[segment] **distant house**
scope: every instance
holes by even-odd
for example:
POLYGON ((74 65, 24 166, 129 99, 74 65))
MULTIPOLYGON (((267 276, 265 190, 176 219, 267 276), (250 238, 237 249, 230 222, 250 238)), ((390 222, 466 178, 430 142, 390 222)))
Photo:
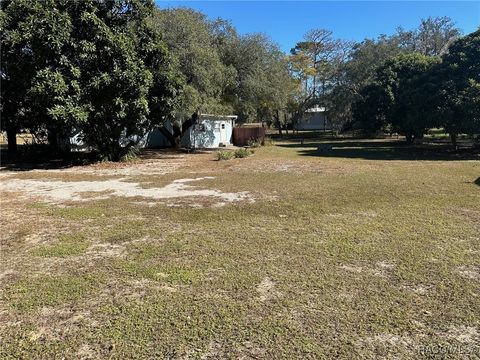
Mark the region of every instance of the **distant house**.
MULTIPOLYGON (((194 125, 191 126, 183 135, 181 139, 181 146, 187 148, 205 149, 208 148, 219 148, 217 147, 232 145, 233 141, 232 136, 237 116, 233 115, 223 115, 201 114, 194 125)), ((153 129, 144 136, 140 138, 136 136, 129 138, 125 138, 121 141, 126 144, 133 140, 141 148, 154 148, 171 147, 171 144, 159 129, 153 129)), ((82 150, 86 149, 82 139, 82 132, 76 132, 70 137, 69 141, 73 149, 82 150)), ((168 130, 169 124, 166 125, 168 130)))
POLYGON ((297 130, 332 130, 331 123, 328 121, 327 116, 326 108, 317 106, 306 110, 304 116, 300 119, 296 125, 297 130))

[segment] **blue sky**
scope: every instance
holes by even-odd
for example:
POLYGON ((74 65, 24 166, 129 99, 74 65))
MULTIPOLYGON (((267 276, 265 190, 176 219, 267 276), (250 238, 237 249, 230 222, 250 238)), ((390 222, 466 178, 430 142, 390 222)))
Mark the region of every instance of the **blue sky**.
POLYGON ((332 1, 328 2, 314 1, 178 1, 155 0, 161 8, 184 6, 199 10, 211 18, 219 17, 230 20, 240 33, 262 32, 266 34, 281 46, 283 50, 287 52, 302 38, 304 33, 313 28, 324 28, 332 30, 335 37, 351 40, 358 40, 375 37, 381 34, 392 34, 397 26, 401 26, 407 29, 415 27, 419 24, 420 19, 430 16, 448 16, 452 18, 465 34, 476 30, 480 24, 480 1, 426 1, 422 2, 410 1, 332 1))

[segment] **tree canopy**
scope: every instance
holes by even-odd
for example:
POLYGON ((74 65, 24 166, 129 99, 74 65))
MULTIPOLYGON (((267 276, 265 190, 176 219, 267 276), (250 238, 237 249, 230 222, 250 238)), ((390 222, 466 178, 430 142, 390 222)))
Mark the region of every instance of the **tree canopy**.
POLYGON ((429 128, 442 127, 450 136, 455 146, 458 134, 462 133, 472 135, 480 133, 479 118, 480 61, 480 30, 453 41, 441 57, 424 55, 417 53, 405 53, 392 57, 379 67, 369 83, 363 87, 354 107, 354 116, 361 128, 370 134, 389 126, 391 130, 405 135, 408 141, 412 142, 416 138, 422 137, 429 128))
POLYGON ((447 53, 443 56, 442 63, 432 72, 431 77, 436 78, 436 87, 434 92, 435 98, 436 113, 434 115, 440 119, 440 123, 450 135, 454 144, 456 144, 457 134, 464 133, 472 135, 480 133, 480 30, 477 31, 464 37, 459 39, 452 44, 447 53))
POLYGON ((263 34, 239 34, 230 22, 222 19, 211 20, 201 13, 188 8, 158 9, 152 0, 5 0, 1 2, 0 23, 3 35, 1 42, 1 130, 7 132, 10 150, 15 150, 15 134, 24 129, 56 148, 68 151, 70 136, 78 134, 83 142, 105 158, 118 160, 142 139, 147 132, 157 126, 174 146, 179 146, 181 137, 202 113, 236 114, 240 122, 264 121, 281 129, 296 124, 308 108, 317 105, 325 107, 330 121, 340 128, 357 127, 369 135, 381 130, 404 134, 409 141, 422 136, 431 126, 443 127, 451 136, 454 143, 459 133, 478 134, 480 97, 479 62, 479 31, 462 37, 452 20, 446 17, 424 19, 416 29, 407 30, 399 27, 394 34, 356 43, 336 38, 330 30, 321 28, 310 30, 287 55, 273 41, 263 34))
POLYGON ((4 33, 2 45, 2 114, 5 120, 2 126, 15 131, 24 126, 34 132, 46 132, 54 145, 64 142, 75 131, 79 131, 84 141, 105 157, 117 160, 152 126, 173 110, 176 94, 180 86, 172 67, 167 47, 148 20, 154 8, 153 2, 145 0, 105 1, 54 1, 7 0, 2 3, 2 26, 4 33))

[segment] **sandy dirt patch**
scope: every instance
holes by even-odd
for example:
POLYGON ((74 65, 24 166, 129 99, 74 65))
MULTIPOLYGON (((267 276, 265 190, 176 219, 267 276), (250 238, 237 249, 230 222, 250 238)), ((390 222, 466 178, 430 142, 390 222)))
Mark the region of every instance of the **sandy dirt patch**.
POLYGON ((459 266, 461 267, 457 268, 457 272, 462 276, 468 279, 475 280, 480 280, 480 267, 474 266, 459 266))
POLYGON ((463 325, 459 326, 455 326, 451 325, 447 333, 446 337, 450 338, 462 343, 468 343, 466 344, 476 343, 478 344, 480 340, 480 334, 477 328, 472 326, 465 326, 463 325))
POLYGON ((109 257, 120 257, 125 254, 125 247, 121 245, 112 244, 108 243, 102 243, 96 244, 90 246, 84 256, 88 259, 102 258, 109 257))
POLYGON ((389 345, 407 347, 411 346, 413 342, 409 337, 386 333, 381 333, 383 334, 378 334, 372 337, 365 338, 363 342, 371 344, 376 344, 389 345))
POLYGON ((190 178, 174 180, 171 184, 161 187, 142 188, 140 184, 135 182, 128 182, 126 178, 116 179, 111 179, 103 181, 43 181, 24 179, 18 179, 11 181, 2 182, 2 190, 7 191, 24 191, 23 195, 27 197, 40 197, 52 202, 59 203, 69 201, 85 201, 107 199, 113 196, 126 197, 140 197, 158 200, 193 197, 208 197, 218 199, 216 205, 226 203, 230 203, 245 200, 253 203, 254 199, 246 192, 224 192, 214 189, 202 189, 189 184, 189 183, 207 179, 213 179, 213 177, 201 177, 199 178, 190 178), (89 194, 86 198, 82 194, 89 194))
POLYGON ((371 275, 385 278, 389 276, 392 271, 394 270, 395 266, 385 261, 380 261, 375 264, 375 267, 360 266, 352 264, 345 264, 340 266, 341 269, 351 273, 355 273, 359 274, 363 273, 371 275))
POLYGON ((427 295, 430 290, 429 287, 421 284, 412 284, 408 285, 405 285, 403 288, 408 291, 413 292, 413 293, 421 296, 426 295, 427 295))
POLYGON ((80 359, 93 359, 98 358, 100 357, 95 350, 96 349, 91 348, 90 345, 86 344, 83 344, 78 350, 76 354, 80 359))
POLYGON ((137 163, 129 164, 131 163, 111 163, 103 164, 101 163, 88 166, 78 167, 74 167, 60 171, 65 172, 69 172, 107 176, 118 176, 147 175, 161 175, 171 173, 177 170, 184 165, 187 159, 186 155, 176 155, 175 160, 167 159, 160 161, 144 161, 137 163))
POLYGON ((2 284, 5 282, 10 278, 16 277, 19 273, 11 269, 7 269, 1 272, 0 273, 0 284, 2 284))
POLYGON ((234 171, 247 171, 256 173, 269 172, 292 173, 304 173, 343 174, 347 174, 349 170, 345 166, 331 165, 310 161, 289 160, 281 159, 283 160, 271 159, 251 159, 247 162, 235 163, 234 171))
POLYGON ((354 273, 361 273, 363 272, 363 268, 359 266, 349 265, 341 265, 340 268, 346 271, 354 273))
MULTIPOLYGON (((226 354, 224 353, 223 346, 219 343, 213 340, 208 344, 208 345, 206 350, 204 354, 202 354, 200 358, 201 360, 214 359, 222 359, 226 358, 226 354)), ((189 359, 195 354, 192 352, 185 354, 187 355, 181 358, 183 359, 189 359)))
POLYGON ((264 302, 273 298, 279 295, 279 292, 275 290, 275 284, 271 278, 265 277, 259 285, 258 285, 256 289, 258 294, 259 294, 258 299, 260 302, 264 302))

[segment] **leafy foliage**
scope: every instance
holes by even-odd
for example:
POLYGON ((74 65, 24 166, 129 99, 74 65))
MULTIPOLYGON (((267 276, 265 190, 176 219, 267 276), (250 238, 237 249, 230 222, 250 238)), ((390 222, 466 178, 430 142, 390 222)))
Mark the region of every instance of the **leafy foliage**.
POLYGON ((240 148, 236 150, 235 150, 234 154, 235 158, 245 158, 251 155, 252 155, 252 150, 245 148, 240 148))
POLYGON ((373 114, 377 111, 381 99, 374 96, 375 87, 374 83, 378 68, 384 65, 389 59, 404 54, 421 54, 427 56, 437 56, 445 53, 454 40, 460 36, 460 32, 449 17, 431 17, 422 20, 420 25, 415 29, 409 30, 398 28, 396 33, 390 36, 382 35, 375 39, 367 39, 354 45, 349 55, 345 66, 341 67, 332 91, 328 95, 327 102, 331 119, 347 128, 352 126, 354 122, 362 127, 365 132, 372 133, 383 128, 385 123, 373 114), (370 102, 369 108, 365 109, 366 104, 370 102), (358 109, 363 104, 363 110, 358 109))
POLYGON ((180 8, 157 11, 153 19, 155 26, 164 34, 164 38, 176 60, 176 64, 183 77, 185 84, 175 115, 165 119, 166 123, 162 130, 173 145, 178 146, 182 135, 195 121, 200 113, 238 114, 238 122, 266 121, 280 122, 280 113, 285 111, 295 85, 288 68, 287 58, 272 41, 263 35, 255 34, 240 36, 228 22, 221 20, 210 21, 202 14, 191 9, 180 8))
POLYGON ((441 124, 450 135, 455 146, 458 133, 479 134, 480 132, 480 29, 458 40, 451 46, 448 53, 444 55, 442 64, 431 74, 437 78, 437 86, 435 93, 435 103, 437 107, 437 111, 435 115, 441 120, 441 124))
POLYGON ((451 18, 441 17, 424 19, 417 28, 409 30, 398 28, 395 34, 362 41, 356 44, 333 37, 333 33, 326 29, 312 29, 292 50, 288 57, 264 34, 240 35, 229 22, 221 19, 210 20, 200 12, 185 8, 159 10, 152 0, 90 0, 78 1, 56 0, 5 0, 1 3, 0 24, 2 30, 1 63, 1 130, 7 132, 10 150, 16 150, 16 133, 25 129, 37 138, 47 140, 56 150, 69 151, 70 135, 75 135, 107 161, 130 157, 131 151, 151 128, 158 127, 173 146, 180 146, 180 139, 202 113, 237 114, 239 122, 261 121, 276 126, 280 132, 296 125, 308 109, 314 106, 326 107, 329 122, 338 128, 361 127, 368 135, 380 131, 394 131, 404 134, 410 142, 421 136, 432 126, 442 126, 455 142, 459 133, 475 134, 479 132, 480 87, 478 61, 479 31, 462 38, 451 18))
POLYGON ((379 95, 380 104, 378 116, 383 117, 389 121, 394 131, 398 132, 406 136, 408 142, 412 142, 416 138, 421 138, 432 125, 431 116, 432 109, 429 106, 430 102, 428 100, 435 85, 430 81, 431 79, 427 74, 439 60, 438 59, 418 54, 410 54, 398 56, 387 61, 385 65, 378 69, 377 76, 377 80, 382 90, 379 95))
POLYGON ((177 107, 178 116, 188 116, 194 112, 213 113, 226 113, 232 111, 231 106, 224 101, 223 97, 224 89, 231 83, 235 70, 225 65, 220 57, 213 32, 214 23, 208 20, 205 15, 192 9, 178 8, 178 9, 156 10, 152 20, 155 27, 163 34, 163 38, 175 59, 176 64, 186 82, 177 107))
POLYGON ((216 152, 216 156, 217 160, 229 160, 235 157, 235 155, 233 151, 229 150, 220 150, 216 152))
POLYGON ((7 120, 4 125, 14 129, 27 128, 34 132, 43 131, 48 132, 51 145, 62 145, 57 140, 65 141, 74 130, 81 131, 83 140, 104 156, 113 160, 119 160, 151 126, 173 110, 174 98, 180 85, 171 67, 167 48, 149 22, 154 6, 150 0, 129 0, 100 2, 92 0, 74 2, 57 0, 39 1, 7 0, 2 3, 2 25, 5 35, 2 39, 2 103, 2 114, 7 120))
POLYGON ((471 135, 480 133, 480 68, 478 60, 480 56, 480 30, 452 42, 447 52, 441 57, 428 56, 417 53, 397 55, 378 68, 370 84, 365 85, 360 92, 360 97, 354 105, 354 117, 366 133, 373 133, 388 126, 394 131, 404 134, 409 142, 424 135, 429 128, 442 127, 448 132, 455 147, 458 134, 464 133, 471 135))

